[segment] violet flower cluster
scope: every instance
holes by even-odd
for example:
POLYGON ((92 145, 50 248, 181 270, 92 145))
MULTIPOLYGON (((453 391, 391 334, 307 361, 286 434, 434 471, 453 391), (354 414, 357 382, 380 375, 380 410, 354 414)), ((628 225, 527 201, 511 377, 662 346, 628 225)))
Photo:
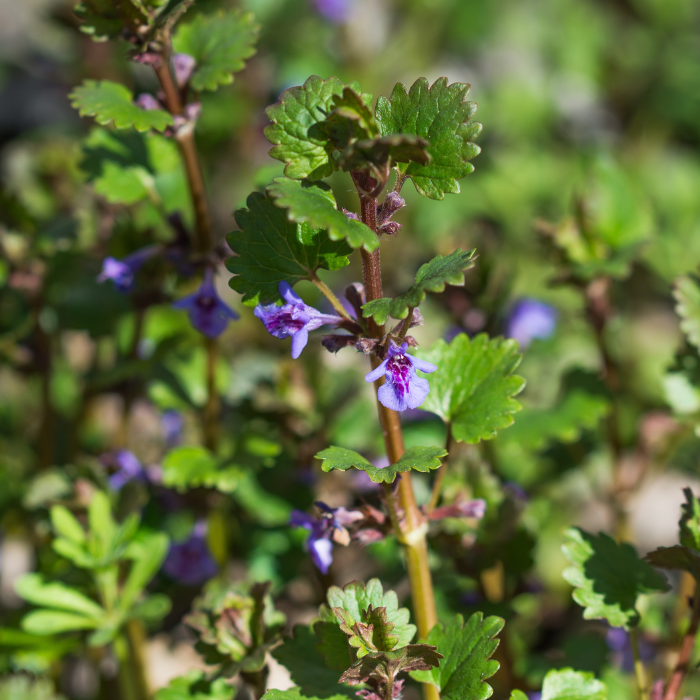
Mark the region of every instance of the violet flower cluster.
POLYGON ((206 539, 206 523, 201 521, 195 525, 189 538, 185 541, 172 543, 163 565, 163 571, 172 578, 177 580, 186 585, 198 585, 211 578, 217 574, 219 569, 210 552, 206 539))
POLYGON ((523 350, 535 339, 545 339, 550 337, 556 329, 557 311, 554 307, 533 298, 523 298, 512 309, 507 320, 506 329, 506 335, 518 341, 520 346, 523 350))
POLYGON ((103 261, 101 272, 97 279, 99 283, 107 280, 111 280, 115 289, 124 294, 133 288, 135 280, 135 276, 137 272, 147 260, 155 256, 162 249, 157 244, 140 249, 120 260, 111 256, 107 256, 103 261))

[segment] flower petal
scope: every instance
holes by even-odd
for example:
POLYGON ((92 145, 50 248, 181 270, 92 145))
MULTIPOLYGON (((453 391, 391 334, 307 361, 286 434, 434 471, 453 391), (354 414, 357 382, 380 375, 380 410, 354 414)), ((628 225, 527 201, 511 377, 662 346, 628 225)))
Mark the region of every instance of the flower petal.
POLYGON ((389 360, 387 357, 380 365, 365 376, 365 382, 371 383, 377 380, 382 376, 386 375, 386 367, 389 360))
POLYGON ((316 518, 302 511, 294 509, 291 513, 289 522, 290 526, 297 527, 303 527, 310 530, 312 529, 316 523, 316 518))
POLYGON ((431 373, 437 370, 437 366, 430 363, 426 361, 409 354, 405 354, 406 357, 416 369, 426 373, 431 373))
POLYGON ((293 359, 297 359, 307 344, 309 333, 307 327, 302 327, 292 335, 292 340, 291 355, 293 359))
POLYGON ((279 287, 278 287, 280 295, 287 303, 294 305, 299 304, 303 304, 302 299, 293 291, 291 286, 286 282, 284 281, 279 283, 279 287))
POLYGON ((326 538, 320 539, 313 539, 309 538, 308 547, 313 561, 316 566, 323 574, 327 574, 332 562, 332 556, 333 544, 331 540, 326 538))

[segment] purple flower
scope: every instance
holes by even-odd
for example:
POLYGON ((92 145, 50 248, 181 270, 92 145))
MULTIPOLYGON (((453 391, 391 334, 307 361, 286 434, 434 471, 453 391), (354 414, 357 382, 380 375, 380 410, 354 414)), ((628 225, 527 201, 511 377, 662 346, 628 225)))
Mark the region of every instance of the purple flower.
POLYGON ((436 366, 407 353, 408 343, 404 343, 399 347, 391 340, 391 344, 385 360, 376 368, 365 376, 365 381, 369 383, 378 380, 381 376, 385 376, 385 383, 378 389, 378 400, 386 407, 395 411, 401 411, 416 408, 422 404, 429 392, 429 385, 427 380, 417 376, 416 369, 429 374, 437 370, 436 366))
POLYGON ((101 274, 97 277, 97 281, 101 283, 108 279, 112 281, 115 289, 120 292, 128 292, 133 287, 135 274, 138 270, 147 260, 155 255, 160 250, 160 246, 149 246, 139 250, 120 260, 113 257, 109 256, 104 259, 101 274))
POLYGON ((143 109, 148 111, 155 110, 161 110, 164 108, 161 104, 152 94, 148 93, 142 93, 133 101, 137 106, 143 109))
POLYGON ((173 447, 179 444, 182 438, 182 431, 184 420, 182 414, 173 409, 168 409, 162 414, 160 423, 164 441, 167 447, 173 447))
POLYGON ((359 511, 349 511, 342 507, 334 509, 319 501, 315 504, 322 512, 318 518, 298 510, 291 511, 290 525, 294 527, 303 527, 310 530, 311 534, 306 545, 315 565, 323 574, 327 573, 332 562, 333 540, 346 544, 349 543, 349 535, 345 527, 364 517, 359 511))
POLYGON ((343 320, 337 316, 324 314, 304 303, 287 282, 280 282, 279 287, 280 294, 286 303, 281 306, 274 304, 257 306, 254 311, 255 315, 263 322, 268 332, 275 337, 280 338, 292 337, 291 355, 293 359, 297 359, 308 342, 308 332, 327 324, 334 325, 339 323, 343 320))
POLYGON ((514 306, 509 315, 506 326, 506 335, 516 340, 524 350, 534 339, 545 339, 551 336, 556 328, 557 310, 551 306, 535 299, 526 298, 521 300, 514 306))
POLYGON ((110 476, 108 480, 110 487, 115 490, 120 490, 127 483, 134 480, 147 481, 147 476, 140 462, 132 452, 125 450, 120 450, 112 455, 106 456, 103 460, 107 465, 116 469, 110 476))
POLYGON ((313 0, 313 4, 317 12, 326 19, 334 23, 342 23, 347 20, 352 4, 352 0, 313 0))
POLYGON ((164 572, 169 576, 187 585, 197 585, 202 583, 218 573, 218 566, 211 555, 206 540, 206 523, 200 521, 195 526, 190 536, 186 541, 172 543, 167 556, 163 565, 164 572))
POLYGON ((182 53, 175 53, 172 57, 172 67, 178 87, 183 88, 189 81, 196 65, 196 61, 194 57, 188 54, 182 53))
POLYGON ((207 337, 213 338, 219 336, 227 327, 229 320, 237 320, 240 316, 219 298, 214 285, 212 268, 208 268, 205 274, 204 280, 198 291, 173 303, 174 308, 187 310, 192 326, 207 337))

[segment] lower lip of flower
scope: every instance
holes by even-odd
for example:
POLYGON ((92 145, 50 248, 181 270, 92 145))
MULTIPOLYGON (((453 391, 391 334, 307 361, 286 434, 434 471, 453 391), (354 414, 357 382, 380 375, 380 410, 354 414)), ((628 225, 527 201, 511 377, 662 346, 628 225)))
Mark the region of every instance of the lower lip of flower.
POLYGON ((409 390, 409 384, 412 366, 411 362, 402 354, 397 354, 392 357, 387 364, 387 370, 390 374, 393 382, 398 392, 403 396, 407 394, 409 390))

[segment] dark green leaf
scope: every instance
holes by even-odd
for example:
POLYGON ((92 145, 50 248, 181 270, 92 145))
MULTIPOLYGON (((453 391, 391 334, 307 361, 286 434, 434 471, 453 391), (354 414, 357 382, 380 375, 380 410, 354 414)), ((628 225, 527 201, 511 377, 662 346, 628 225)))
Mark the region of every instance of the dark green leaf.
POLYGON ((274 145, 270 152, 271 157, 286 163, 284 172, 287 177, 295 179, 307 178, 317 180, 329 176, 334 170, 332 152, 336 148, 327 132, 322 126, 330 111, 333 98, 342 94, 345 86, 338 78, 334 77, 324 80, 317 76, 310 76, 303 86, 289 88, 282 93, 278 102, 267 108, 266 113, 272 124, 266 127, 265 136, 274 145))
POLYGON ((119 129, 132 127, 139 131, 146 131, 152 129, 162 131, 173 123, 172 115, 163 110, 145 110, 135 104, 131 92, 124 86, 118 83, 110 81, 103 81, 85 80, 82 85, 74 89, 70 96, 72 106, 78 110, 81 116, 93 116, 98 123, 104 125, 114 122, 115 127, 119 129))
POLYGON ((319 641, 316 647, 317 652, 324 658, 327 667, 341 672, 345 670, 351 665, 353 661, 350 656, 347 637, 341 630, 336 622, 329 622, 321 621, 314 624, 313 629, 319 641))
POLYGON ((182 446, 174 449, 166 455, 162 462, 164 485, 174 488, 181 492, 200 487, 214 488, 224 493, 230 493, 234 491, 240 482, 242 474, 240 468, 236 466, 225 466, 208 450, 201 446, 182 446))
POLYGON ((362 306, 364 318, 374 317, 376 322, 381 325, 385 324, 389 315, 399 320, 407 317, 409 308, 416 308, 424 301, 427 292, 443 292, 446 284, 464 286, 464 271, 473 267, 475 250, 464 252, 459 248, 453 253, 447 256, 438 256, 420 267, 416 275, 416 283, 404 294, 394 299, 382 298, 370 302, 362 306))
POLYGON ((376 467, 358 453, 347 449, 336 447, 330 447, 317 454, 315 458, 323 460, 322 467, 325 472, 336 470, 346 471, 351 468, 365 471, 372 481, 376 483, 393 483, 397 475, 412 470, 426 472, 441 467, 441 458, 447 454, 446 450, 440 448, 415 446, 406 451, 399 461, 386 467, 376 467))
POLYGON ((254 46, 259 33, 259 26, 255 22, 252 13, 233 9, 209 15, 199 15, 191 22, 179 25, 173 39, 173 45, 176 51, 193 56, 197 62, 190 80, 191 87, 196 91, 215 90, 220 86, 232 83, 234 74, 244 67, 246 59, 252 56, 255 52, 254 46))
POLYGON ((435 413, 452 426, 453 437, 460 441, 471 443, 493 438, 498 430, 513 424, 513 414, 522 408, 514 398, 526 384, 522 378, 512 374, 520 362, 521 356, 516 341, 499 338, 490 339, 483 333, 471 339, 465 334, 459 334, 449 344, 442 340, 437 341, 430 350, 417 353, 419 357, 436 365, 439 369, 430 375, 430 392, 421 408, 435 413))
POLYGON ((324 230, 311 228, 307 223, 299 224, 289 221, 284 211, 275 206, 272 199, 260 193, 253 193, 247 199, 247 209, 236 211, 236 221, 241 230, 229 234, 227 238, 229 245, 238 256, 227 259, 227 267, 235 276, 229 282, 232 288, 243 295, 243 301, 247 306, 279 299, 278 284, 284 280, 292 286, 301 279, 306 279, 319 268, 334 270, 342 268, 349 263, 348 255, 353 251, 344 241, 331 241, 324 230))
POLYGON ((412 134, 427 140, 430 144, 427 150, 432 160, 427 165, 411 162, 405 172, 413 181, 420 195, 442 200, 445 193, 460 193, 460 187, 457 181, 472 172, 474 168, 468 161, 478 155, 480 149, 473 141, 481 131, 481 124, 469 120, 476 110, 476 104, 466 100, 470 85, 460 83, 447 84, 447 78, 440 78, 431 87, 425 78, 419 78, 408 91, 401 83, 396 85, 389 99, 379 97, 376 108, 376 117, 383 135, 412 134))
POLYGON ((76 13, 82 22, 81 31, 91 35, 97 41, 121 38, 125 28, 134 35, 138 35, 143 27, 148 27, 150 23, 150 18, 139 2, 131 0, 82 0, 75 8, 76 13))
POLYGON ((619 544, 603 532, 596 536, 576 528, 570 528, 565 532, 566 542, 561 549, 572 566, 564 571, 564 577, 575 589, 573 593, 574 600, 584 608, 584 619, 606 619, 612 626, 630 628, 639 624, 639 614, 636 609, 637 597, 643 593, 664 592, 670 589, 665 577, 639 556, 633 547, 627 543, 619 544))
POLYGON ((335 199, 329 186, 322 182, 314 183, 304 182, 287 178, 276 178, 266 190, 275 201, 275 205, 288 210, 287 217, 297 223, 307 223, 314 228, 327 230, 328 237, 333 241, 346 241, 351 248, 362 247, 371 252, 379 246, 379 238, 371 229, 360 221, 348 218, 345 214, 337 209, 335 199))
POLYGON ((680 545, 676 545, 671 547, 661 547, 649 553, 645 556, 646 561, 656 567, 665 569, 686 571, 692 575, 697 579, 700 579, 700 552, 692 548, 680 545))
POLYGON ((544 681, 541 700, 607 700, 607 687, 600 681, 595 679, 592 673, 578 671, 568 668, 559 670, 551 670, 546 675, 544 681))
POLYGON ((364 139, 352 142, 343 150, 338 161, 339 167, 347 171, 359 170, 369 165, 373 176, 380 177, 382 173, 382 169, 387 170, 397 163, 405 163, 413 161, 422 165, 429 163, 430 157, 427 149, 429 144, 426 140, 416 136, 405 134, 395 134, 371 139, 364 139))
POLYGON ((695 496, 690 488, 685 488, 683 491, 686 500, 681 507, 681 518, 679 522, 679 539, 682 545, 696 550, 700 550, 700 502, 695 496))
POLYGON ((500 664, 491 658, 499 643, 496 637, 504 625, 504 620, 494 616, 484 619, 482 612, 473 613, 465 625, 461 615, 455 615, 446 626, 439 624, 432 629, 426 642, 437 647, 445 657, 439 667, 426 671, 413 672, 411 676, 418 681, 435 685, 440 691, 440 697, 446 700, 460 700, 464 698, 483 700, 491 696, 493 689, 484 681, 496 673, 500 664))

